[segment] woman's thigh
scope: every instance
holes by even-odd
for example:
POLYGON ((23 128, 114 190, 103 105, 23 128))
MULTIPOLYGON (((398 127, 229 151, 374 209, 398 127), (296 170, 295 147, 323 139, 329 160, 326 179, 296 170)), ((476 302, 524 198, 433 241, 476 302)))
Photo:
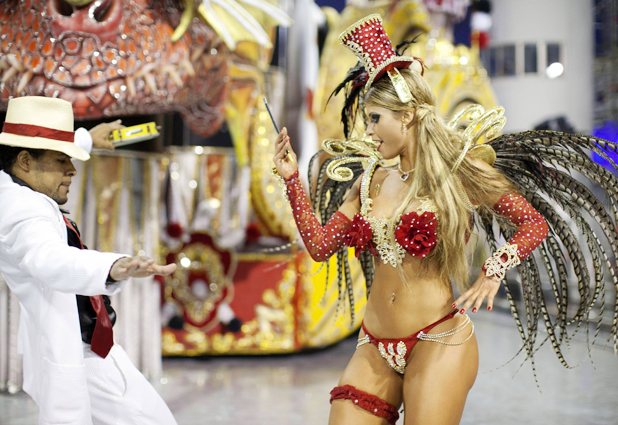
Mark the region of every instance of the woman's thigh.
MULTIPOLYGON (((376 347, 369 343, 357 348, 352 358, 345 369, 339 382, 338 386, 350 385, 360 390, 375 396, 391 404, 397 408, 402 404, 402 377, 390 367, 380 355, 376 347)), ((338 399, 333 401, 330 414, 329 425, 348 424, 378 425, 387 424, 385 419, 374 415, 354 404, 351 400, 338 399)))
POLYGON ((435 342, 419 341, 411 351, 403 382, 403 394, 405 425, 454 425, 459 424, 468 393, 475 381, 478 369, 478 347, 474 334, 469 340, 461 345, 449 346, 435 342))

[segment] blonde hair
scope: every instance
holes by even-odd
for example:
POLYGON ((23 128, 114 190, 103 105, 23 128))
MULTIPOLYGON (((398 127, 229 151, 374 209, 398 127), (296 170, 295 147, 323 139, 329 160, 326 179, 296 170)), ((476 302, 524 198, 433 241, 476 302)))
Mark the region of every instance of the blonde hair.
MULTIPOLYGON (((487 212, 490 200, 499 198, 503 193, 513 189, 509 182, 497 171, 490 172, 476 167, 467 156, 462 162, 455 172, 451 172, 452 167, 461 154, 463 145, 459 133, 447 126, 444 121, 435 114, 435 97, 429 85, 419 73, 401 68, 400 72, 410 89, 413 99, 405 104, 401 102, 389 78, 382 78, 373 84, 365 96, 365 106, 372 105, 387 109, 398 115, 408 112, 414 113, 413 130, 416 130, 416 157, 410 187, 391 219, 395 223, 414 200, 429 198, 436 204, 439 227, 437 245, 423 261, 432 259, 438 262, 440 270, 440 279, 450 286, 449 278, 453 279, 460 291, 467 289, 469 285, 469 267, 466 252, 466 242, 471 230, 471 211, 464 192, 472 203, 487 212)), ((393 236, 391 243, 396 244, 393 236)))

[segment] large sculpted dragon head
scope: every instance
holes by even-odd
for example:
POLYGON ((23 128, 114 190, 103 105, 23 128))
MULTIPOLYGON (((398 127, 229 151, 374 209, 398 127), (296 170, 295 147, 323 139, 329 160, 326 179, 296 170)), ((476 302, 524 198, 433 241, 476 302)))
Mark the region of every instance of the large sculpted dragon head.
POLYGON ((194 19, 178 41, 172 42, 171 37, 181 20, 182 11, 177 0, 0 0, 0 109, 6 109, 9 98, 27 95, 59 97, 72 102, 76 119, 93 119, 103 117, 180 111, 189 125, 205 137, 217 130, 224 116, 223 111, 229 80, 229 50, 213 30, 205 22, 194 19))

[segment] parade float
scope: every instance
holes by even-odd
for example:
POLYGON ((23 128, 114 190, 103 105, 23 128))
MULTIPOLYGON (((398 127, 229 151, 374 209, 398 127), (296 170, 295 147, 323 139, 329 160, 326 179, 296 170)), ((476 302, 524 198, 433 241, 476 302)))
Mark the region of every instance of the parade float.
MULTIPOLYGON (((313 262, 299 243, 292 214, 271 171, 276 133, 261 98, 268 97, 276 121, 286 125, 286 67, 273 65, 274 45, 281 46, 285 31, 276 36, 276 25, 290 23, 277 8, 265 2, 218 2, 114 0, 92 3, 75 0, 9 0, 0 5, 1 55, 0 109, 14 96, 33 95, 59 97, 73 102, 77 125, 120 117, 128 124, 151 117, 160 125, 161 138, 125 149, 95 152, 90 161, 77 164, 78 177, 74 178, 68 208, 79 225, 89 248, 145 255, 178 263, 178 270, 166 279, 132 282, 112 301, 120 316, 115 335, 139 368, 152 377, 161 372, 160 354, 180 356, 288 353, 330 345, 350 335, 360 324, 366 296, 361 270, 351 257, 351 274, 354 280, 355 322, 351 324, 349 310, 327 266, 313 262), (232 143, 227 147, 208 146, 208 139, 224 129, 232 143), (241 5, 251 24, 240 23, 228 13, 241 5), (254 25, 267 29, 260 33, 254 25)), ((424 58, 427 69, 426 76, 438 97, 437 112, 446 118, 472 102, 490 108, 497 104, 476 47, 454 46, 441 31, 431 31, 433 21, 422 0, 347 5, 341 14, 327 8, 323 9, 328 31, 320 52, 317 84, 308 105, 319 139, 343 137, 339 121, 340 100, 336 97, 326 102, 335 85, 357 60, 338 43, 338 33, 363 16, 380 12, 393 43, 418 36, 407 54, 424 58)), ((18 388, 20 367, 15 345, 19 313, 17 301, 0 284, 0 382, 18 388)))

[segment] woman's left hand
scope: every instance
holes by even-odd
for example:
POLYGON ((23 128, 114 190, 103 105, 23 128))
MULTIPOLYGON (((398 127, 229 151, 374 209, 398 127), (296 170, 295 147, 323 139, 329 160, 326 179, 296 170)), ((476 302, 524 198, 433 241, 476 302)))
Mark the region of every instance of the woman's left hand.
POLYGON ((475 283, 454 302, 453 308, 457 308, 463 303, 464 303, 461 309, 461 314, 463 314, 472 307, 472 312, 475 313, 481 306, 485 298, 487 298, 487 309, 492 311, 494 298, 500 288, 501 282, 493 277, 487 277, 482 270, 479 276, 475 283))

